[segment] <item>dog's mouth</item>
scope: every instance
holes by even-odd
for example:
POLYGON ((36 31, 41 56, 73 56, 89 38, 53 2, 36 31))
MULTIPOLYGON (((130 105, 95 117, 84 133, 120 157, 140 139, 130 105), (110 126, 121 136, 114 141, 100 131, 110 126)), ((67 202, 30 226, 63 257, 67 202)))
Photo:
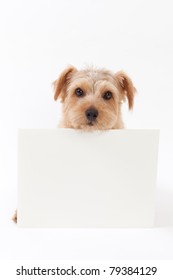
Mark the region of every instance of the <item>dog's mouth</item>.
POLYGON ((94 126, 94 123, 92 122, 88 122, 87 125, 90 126, 94 126))

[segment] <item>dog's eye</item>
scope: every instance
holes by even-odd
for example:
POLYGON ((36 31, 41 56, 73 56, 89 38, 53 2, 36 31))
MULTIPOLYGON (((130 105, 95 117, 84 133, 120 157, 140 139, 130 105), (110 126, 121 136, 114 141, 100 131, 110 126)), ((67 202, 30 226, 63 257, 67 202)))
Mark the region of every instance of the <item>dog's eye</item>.
POLYGON ((81 88, 78 88, 75 90, 75 94, 79 97, 85 96, 84 95, 84 93, 82 89, 81 88))
POLYGON ((112 98, 112 93, 109 91, 108 91, 104 93, 103 98, 103 99, 108 100, 112 98))

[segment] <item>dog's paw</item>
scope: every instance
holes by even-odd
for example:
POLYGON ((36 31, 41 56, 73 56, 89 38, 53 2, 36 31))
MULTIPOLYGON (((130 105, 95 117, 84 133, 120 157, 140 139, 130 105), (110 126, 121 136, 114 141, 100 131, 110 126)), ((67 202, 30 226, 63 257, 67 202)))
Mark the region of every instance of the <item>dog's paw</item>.
POLYGON ((15 223, 17 223, 17 209, 12 217, 12 221, 15 223))

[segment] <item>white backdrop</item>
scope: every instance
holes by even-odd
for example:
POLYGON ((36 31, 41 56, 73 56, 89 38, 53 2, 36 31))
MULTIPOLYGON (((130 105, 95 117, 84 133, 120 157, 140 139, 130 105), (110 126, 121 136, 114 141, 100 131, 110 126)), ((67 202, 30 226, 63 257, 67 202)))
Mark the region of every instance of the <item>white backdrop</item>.
POLYGON ((160 0, 89 0, 85 1, 75 0, 23 0, 0 0, 0 7, 0 149, 0 249, 0 257, 5 258, 96 258, 173 258, 173 180, 172 176, 173 156, 173 135, 172 131, 173 113, 172 109, 173 95, 172 69, 173 61, 173 31, 172 0, 160 0), (86 65, 94 65, 98 67, 105 67, 114 71, 125 70, 131 77, 138 91, 133 113, 126 112, 128 107, 124 106, 124 115, 126 126, 130 128, 161 128, 161 133, 157 195, 156 229, 144 230, 55 230, 19 230, 11 223, 10 218, 16 206, 17 196, 17 128, 54 128, 58 122, 60 114, 60 105, 54 101, 51 83, 68 64, 81 68, 86 65))

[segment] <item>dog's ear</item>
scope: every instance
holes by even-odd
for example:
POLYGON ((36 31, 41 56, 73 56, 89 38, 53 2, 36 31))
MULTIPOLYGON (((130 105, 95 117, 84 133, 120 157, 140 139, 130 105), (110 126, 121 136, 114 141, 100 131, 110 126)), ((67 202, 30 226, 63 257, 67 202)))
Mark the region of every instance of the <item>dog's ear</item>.
POLYGON ((115 76, 116 80, 118 83, 120 87, 122 96, 122 100, 123 100, 127 99, 128 101, 129 109, 131 110, 133 108, 134 98, 136 91, 136 90, 131 80, 128 76, 127 74, 122 71, 118 71, 115 76))
POLYGON ((54 100, 57 100, 59 96, 60 98, 61 96, 62 102, 65 98, 66 94, 66 88, 68 84, 73 73, 77 71, 77 69, 72 66, 70 66, 64 70, 61 74, 59 78, 53 82, 54 90, 55 94, 54 96, 54 100))

